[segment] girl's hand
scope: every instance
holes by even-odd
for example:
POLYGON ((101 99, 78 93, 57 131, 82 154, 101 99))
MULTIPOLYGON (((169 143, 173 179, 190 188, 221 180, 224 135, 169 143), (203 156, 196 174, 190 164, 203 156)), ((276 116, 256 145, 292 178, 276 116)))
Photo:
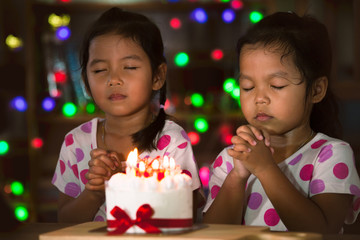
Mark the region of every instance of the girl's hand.
POLYGON ((258 141, 264 140, 266 146, 270 147, 270 135, 265 131, 258 129, 251 125, 241 125, 236 131, 237 136, 241 137, 242 138, 247 141, 247 142, 253 146, 257 145, 256 144, 256 140, 260 140, 258 141))
POLYGON ((122 170, 124 165, 117 159, 119 159, 117 154, 113 152, 108 153, 108 152, 102 149, 95 149, 90 152, 91 159, 88 164, 89 168, 88 174, 87 172, 85 176, 88 181, 85 185, 86 189, 95 191, 104 190, 104 184, 105 180, 109 180, 109 179, 113 174, 122 170))

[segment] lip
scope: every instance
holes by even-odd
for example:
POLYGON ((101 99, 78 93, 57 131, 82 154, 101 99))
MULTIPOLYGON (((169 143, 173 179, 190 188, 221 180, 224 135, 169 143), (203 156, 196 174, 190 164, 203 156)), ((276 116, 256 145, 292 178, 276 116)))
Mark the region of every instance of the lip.
POLYGON ((255 118, 257 121, 261 121, 262 122, 267 121, 271 119, 272 119, 272 117, 264 113, 258 113, 255 117, 255 118))
POLYGON ((111 94, 109 97, 110 100, 113 101, 117 101, 125 99, 126 97, 125 95, 117 93, 113 93, 115 94, 111 94))

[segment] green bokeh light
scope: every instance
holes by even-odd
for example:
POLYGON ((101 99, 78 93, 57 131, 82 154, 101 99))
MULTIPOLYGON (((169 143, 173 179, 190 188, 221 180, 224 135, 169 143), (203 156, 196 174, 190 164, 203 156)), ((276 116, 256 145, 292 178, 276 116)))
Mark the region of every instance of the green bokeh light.
POLYGON ((17 206, 15 209, 14 213, 17 220, 18 219, 20 221, 24 221, 28 219, 29 215, 27 208, 23 206, 17 206))
POLYGON ((9 145, 6 141, 2 140, 0 142, 0 155, 5 155, 9 150, 9 145))
POLYGON ((223 86, 223 88, 225 92, 230 93, 233 91, 236 86, 236 82, 234 78, 228 78, 224 81, 223 86))
POLYGON ((179 67, 183 67, 187 65, 189 61, 189 57, 187 53, 183 52, 181 52, 177 54, 176 55, 174 59, 175 64, 179 67))
POLYGON ((198 107, 202 107, 204 103, 204 99, 202 95, 198 93, 195 93, 191 95, 191 101, 193 105, 193 106, 198 107))
POLYGON ((73 103, 69 102, 64 104, 62 109, 63 115, 67 117, 71 117, 75 115, 77 111, 77 107, 73 103))
POLYGON ((209 126, 208 127, 208 123, 206 119, 204 118, 197 118, 194 123, 194 126, 197 131, 201 133, 203 133, 207 131, 209 126))
POLYGON ((256 23, 260 21, 263 17, 263 14, 257 11, 252 11, 249 16, 249 18, 252 23, 256 23))
POLYGON ((13 194, 18 196, 23 194, 24 192, 24 187, 22 183, 18 181, 15 181, 11 183, 11 190, 13 194))
POLYGON ((234 88, 231 93, 230 93, 233 98, 235 99, 239 99, 240 95, 240 89, 238 86, 234 88))
POLYGON ((86 106, 86 112, 90 114, 93 114, 94 113, 96 109, 95 104, 91 103, 88 103, 86 106))

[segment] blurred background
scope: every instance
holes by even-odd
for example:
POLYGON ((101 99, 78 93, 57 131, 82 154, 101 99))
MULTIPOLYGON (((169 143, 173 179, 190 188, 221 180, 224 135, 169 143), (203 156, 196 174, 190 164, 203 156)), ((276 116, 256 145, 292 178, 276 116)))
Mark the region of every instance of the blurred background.
POLYGON ((353 146, 358 167, 360 155, 360 1, 356 0, 0 0, 0 191, 18 220, 24 222, 56 222, 57 190, 50 184, 62 142, 66 133, 73 128, 84 122, 102 114, 85 92, 80 76, 78 57, 78 52, 84 32, 88 25, 104 11, 113 6, 119 7, 144 14, 152 19, 160 28, 165 45, 165 53, 168 63, 168 98, 165 108, 168 114, 175 116, 188 133, 192 143, 205 190, 207 190, 209 166, 223 148, 231 143, 230 140, 238 125, 244 123, 239 102, 239 89, 236 81, 237 63, 235 48, 236 40, 244 33, 247 28, 265 16, 276 11, 292 11, 301 15, 305 13, 312 14, 327 26, 332 41, 334 58, 331 85, 340 101, 344 138, 353 146))

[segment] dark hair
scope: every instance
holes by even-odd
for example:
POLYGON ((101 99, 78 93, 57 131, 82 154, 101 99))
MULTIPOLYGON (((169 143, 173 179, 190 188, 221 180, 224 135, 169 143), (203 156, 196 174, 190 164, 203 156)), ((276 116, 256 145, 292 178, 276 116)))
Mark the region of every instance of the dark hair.
MULTIPOLYGON (((308 15, 301 17, 291 12, 278 12, 264 18, 259 22, 251 27, 244 36, 239 39, 237 43, 237 52, 239 56, 242 49, 245 44, 261 44, 266 47, 275 47, 282 52, 282 58, 288 56, 292 56, 297 67, 302 76, 302 81, 306 82, 306 94, 308 95, 316 79, 323 77, 327 77, 330 85, 331 66, 332 62, 331 46, 329 36, 326 27, 316 19, 308 15)), ((324 98, 321 102, 314 104, 310 118, 310 126, 314 131, 324 133, 330 136, 340 138, 341 132, 341 127, 338 115, 338 108, 337 101, 329 86, 327 92, 324 98)))
MULTIPOLYGON (((92 25, 85 36, 80 52, 80 58, 81 74, 86 88, 91 95, 91 92, 86 72, 87 72, 87 65, 89 58, 89 47, 92 40, 98 36, 110 33, 118 34, 132 39, 141 46, 149 58, 153 76, 158 73, 158 69, 161 64, 166 62, 164 55, 164 48, 161 33, 157 26, 145 16, 137 13, 127 11, 114 7, 113 7, 102 14, 92 25)), ((163 108, 161 108, 155 120, 147 127, 132 135, 133 141, 136 144, 140 151, 156 149, 155 144, 156 136, 164 127, 167 116, 163 108)), ((166 81, 159 91, 160 96, 159 100, 161 105, 164 105, 166 100, 166 81)), ((155 96, 157 91, 152 94, 155 96)))

